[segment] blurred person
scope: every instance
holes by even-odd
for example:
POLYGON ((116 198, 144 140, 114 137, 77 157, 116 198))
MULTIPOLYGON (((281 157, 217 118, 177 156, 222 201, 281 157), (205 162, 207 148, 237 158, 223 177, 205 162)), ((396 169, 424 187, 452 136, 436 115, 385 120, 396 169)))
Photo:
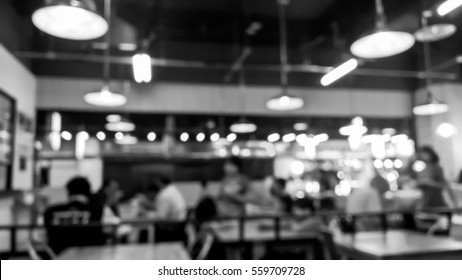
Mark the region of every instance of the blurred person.
MULTIPOLYGON (((386 210, 386 202, 385 195, 390 189, 389 182, 378 173, 376 172, 374 177, 372 178, 367 186, 360 189, 355 189, 347 200, 346 212, 352 214, 358 214, 379 213, 386 210)), ((375 230, 379 228, 381 224, 380 217, 357 217, 356 223, 361 230, 375 230)))
POLYGON ((81 225, 87 225, 91 223, 99 223, 103 222, 103 207, 92 198, 91 189, 90 184, 86 178, 81 177, 77 177, 72 179, 67 183, 66 187, 68 195, 68 202, 63 204, 52 206, 47 209, 44 214, 44 222, 47 234, 48 242, 51 248, 57 253, 59 253, 68 247, 83 246, 101 245, 105 243, 106 239, 102 226, 75 227, 81 225))
POLYGON ((199 198, 198 202, 194 210, 195 227, 198 232, 202 225, 207 222, 212 220, 218 216, 218 212, 216 202, 213 196, 210 195, 207 191, 207 181, 202 179, 201 184, 201 194, 199 198))
POLYGON ((293 224, 293 229, 297 231, 317 231, 321 229, 324 225, 323 221, 320 217, 316 216, 316 209, 314 203, 311 199, 307 198, 302 198, 304 199, 299 199, 294 202, 293 209, 293 214, 298 216, 293 224))
POLYGON ((293 209, 293 201, 289 194, 287 193, 286 188, 287 182, 285 179, 281 178, 275 178, 272 183, 270 190, 270 193, 275 202, 276 211, 279 213, 291 214, 293 209))
POLYGON ((121 192, 119 184, 116 180, 108 179, 104 181, 102 186, 95 195, 97 199, 103 206, 108 208, 112 211, 115 216, 120 217, 119 202, 123 195, 122 190, 121 192))
POLYGON ((243 166, 241 160, 237 157, 231 157, 225 161, 224 168, 224 177, 222 180, 218 198, 219 214, 225 216, 242 216, 246 214, 245 208, 247 203, 249 202, 248 195, 250 191, 250 183, 247 177, 243 173, 243 166))
POLYGON ((419 206, 421 209, 434 208, 441 208, 457 206, 457 200, 448 182, 445 178, 443 169, 439 163, 439 156, 434 150, 434 149, 428 146, 422 146, 417 153, 417 161, 423 163, 420 168, 418 167, 413 169, 416 187, 422 191, 422 198, 419 206), (449 196, 449 204, 445 199, 445 191, 449 196))
POLYGON ((145 217, 155 219, 173 221, 184 221, 187 217, 187 206, 183 196, 179 190, 168 177, 162 176, 155 180, 154 184, 149 185, 148 189, 145 195, 145 199, 143 199, 141 204, 142 214, 145 217))

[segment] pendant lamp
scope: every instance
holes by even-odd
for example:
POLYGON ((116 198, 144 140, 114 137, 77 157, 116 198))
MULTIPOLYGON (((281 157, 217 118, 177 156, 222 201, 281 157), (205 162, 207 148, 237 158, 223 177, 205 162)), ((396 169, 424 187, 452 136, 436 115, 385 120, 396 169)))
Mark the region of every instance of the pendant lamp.
POLYGON ((374 31, 358 39, 351 45, 350 50, 355 56, 366 59, 375 59, 393 56, 406 51, 414 45, 415 39, 413 35, 409 33, 401 31, 396 31, 388 29, 386 25, 386 18, 383 5, 382 0, 376 0, 376 26, 374 31))
MULTIPOLYGON (((84 97, 84 101, 89 104, 96 106, 103 107, 118 107, 123 105, 127 103, 127 98, 123 95, 118 93, 112 92, 109 87, 110 65, 109 57, 110 55, 110 29, 106 35, 105 41, 106 41, 107 48, 105 48, 104 52, 103 75, 104 83, 100 91, 87 93, 84 97)), ((111 21, 111 0, 105 0, 105 15, 109 24, 111 21)))
POLYGON ((256 131, 257 129, 257 125, 247 120, 247 119, 243 117, 238 120, 238 121, 234 123, 230 126, 230 130, 235 133, 241 134, 246 133, 251 133, 256 131))
MULTIPOLYGON (((448 104, 443 103, 435 99, 432 92, 430 88, 431 80, 427 74, 426 79, 427 94, 427 98, 425 102, 413 108, 413 113, 416 115, 430 115, 441 114, 450 110, 448 104)), ((431 69, 431 59, 429 42, 424 40, 423 44, 424 52, 424 59, 426 72, 429 72, 431 69)), ((424 12, 421 19, 422 23, 422 28, 424 29, 428 27, 428 20, 424 12)))
POLYGON ((287 0, 278 0, 279 8, 280 37, 280 52, 281 68, 280 72, 281 76, 281 83, 282 93, 267 101, 266 105, 268 109, 278 111, 284 111, 295 110, 303 107, 304 103, 303 99, 289 94, 288 91, 288 84, 287 67, 288 63, 287 54, 286 24, 285 13, 285 6, 290 2, 287 0))
POLYGON ((415 32, 414 35, 417 41, 422 42, 433 42, 442 40, 447 38, 455 34, 457 30, 457 28, 454 24, 450 23, 441 23, 430 25, 428 25, 428 19, 434 14, 430 11, 424 11, 422 16, 426 22, 425 26, 415 32))
POLYGON ((95 3, 93 0, 46 0, 45 5, 34 12, 32 16, 32 21, 35 26, 42 31, 53 36, 65 39, 76 40, 87 40, 99 38, 105 34, 109 28, 109 24, 97 11, 95 3))

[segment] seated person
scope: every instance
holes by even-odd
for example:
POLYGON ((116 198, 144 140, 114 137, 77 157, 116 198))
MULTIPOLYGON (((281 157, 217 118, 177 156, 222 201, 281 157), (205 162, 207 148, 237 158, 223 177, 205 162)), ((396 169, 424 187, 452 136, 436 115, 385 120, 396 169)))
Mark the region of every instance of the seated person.
POLYGON ((76 177, 70 181, 66 186, 69 198, 67 203, 62 204, 49 207, 44 214, 44 221, 49 245, 57 254, 69 247, 82 246, 101 245, 105 243, 106 239, 102 226, 75 227, 81 225, 87 225, 91 223, 95 223, 102 222, 103 216, 103 207, 91 198, 90 184, 87 179, 80 177, 76 177))
POLYGON ((286 180, 281 178, 276 178, 273 182, 272 186, 271 187, 270 192, 275 201, 277 212, 281 213, 288 214, 292 213, 293 207, 293 201, 289 194, 287 193, 286 188, 286 180))
POLYGON ((314 204, 312 200, 307 198, 299 199, 294 202, 293 211, 294 214, 301 217, 296 219, 293 225, 293 229, 297 231, 308 231, 306 232, 316 231, 320 230, 324 225, 324 224, 321 218, 315 215, 316 211, 314 204))
POLYGON ((176 186, 172 182, 169 178, 163 176, 155 180, 155 184, 151 184, 143 198, 140 207, 140 215, 145 218, 166 221, 167 223, 155 225, 155 242, 168 241, 182 241, 186 240, 184 229, 187 216, 187 206, 184 197, 176 186))
POLYGON ((215 200, 211 195, 206 192, 207 185, 205 181, 201 182, 202 189, 202 193, 198 203, 194 211, 194 215, 196 231, 200 229, 201 225, 217 217, 218 213, 217 206, 215 200))

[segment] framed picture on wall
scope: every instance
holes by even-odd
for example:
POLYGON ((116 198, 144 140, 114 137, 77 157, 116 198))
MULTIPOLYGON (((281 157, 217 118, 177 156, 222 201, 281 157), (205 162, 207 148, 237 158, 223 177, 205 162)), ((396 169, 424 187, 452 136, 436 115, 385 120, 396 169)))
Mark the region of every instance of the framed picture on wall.
POLYGON ((15 125, 16 103, 14 99, 10 97, 7 93, 0 89, 0 191, 3 191, 11 189, 12 179, 12 174, 14 154, 14 145, 15 125))

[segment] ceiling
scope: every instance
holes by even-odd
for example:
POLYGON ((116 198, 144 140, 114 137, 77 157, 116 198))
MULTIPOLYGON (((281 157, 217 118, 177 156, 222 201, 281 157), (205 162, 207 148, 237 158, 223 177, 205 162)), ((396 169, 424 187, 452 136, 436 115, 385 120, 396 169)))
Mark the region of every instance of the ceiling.
MULTIPOLYGON (((237 59, 244 46, 250 46, 253 50, 244 65, 277 65, 279 60, 278 6, 275 0, 113 0, 113 12, 111 47, 112 55, 130 57, 134 51, 121 51, 118 47, 120 43, 139 43, 142 39, 152 38, 149 51, 156 58, 213 63, 229 66, 237 59), (254 22, 260 23, 262 27, 255 36, 247 36, 245 30, 254 22)), ((339 0, 292 0, 287 8, 288 28, 289 64, 332 66, 344 61, 349 54, 348 48, 351 42, 361 34, 371 30, 374 24, 374 0, 343 1, 339 0)), ((30 18, 33 11, 40 6, 42 1, 30 0, 8 0, 1 5, 0 10, 12 12, 1 20, 7 23, 0 27, 0 40, 14 52, 56 52, 100 56, 103 52, 97 43, 104 39, 79 42, 54 38, 39 31, 32 24, 30 18)), ((103 75, 101 63, 74 59, 68 60, 34 59, 25 61, 36 75, 51 76, 99 78, 103 75)), ((438 0, 384 0, 385 10, 391 27, 412 32, 419 28, 419 14, 424 9, 435 5, 438 0)), ((227 72, 227 68, 156 67, 154 71, 154 81, 222 84, 227 72)), ((390 78, 371 76, 352 75, 333 85, 338 87, 415 89, 419 84, 419 80, 408 78, 390 78)), ((360 67, 371 69, 415 70, 422 69, 421 45, 417 43, 414 48, 404 54, 376 61, 368 61, 360 67)), ((433 62, 437 63, 457 56, 462 46, 462 31, 458 31, 452 38, 432 44, 433 62)), ((245 74, 247 84, 276 85, 280 82, 278 71, 247 70, 245 74)), ((289 81, 291 86, 319 86, 320 73, 295 72, 290 74, 289 81)), ((115 79, 132 79, 130 64, 116 63, 111 66, 111 77, 115 79)), ((451 21, 462 30, 462 8, 449 17, 430 21, 451 21)), ((99 10, 103 11, 102 0, 97 0, 99 10)), ((229 82, 236 83, 236 77, 229 82)))

